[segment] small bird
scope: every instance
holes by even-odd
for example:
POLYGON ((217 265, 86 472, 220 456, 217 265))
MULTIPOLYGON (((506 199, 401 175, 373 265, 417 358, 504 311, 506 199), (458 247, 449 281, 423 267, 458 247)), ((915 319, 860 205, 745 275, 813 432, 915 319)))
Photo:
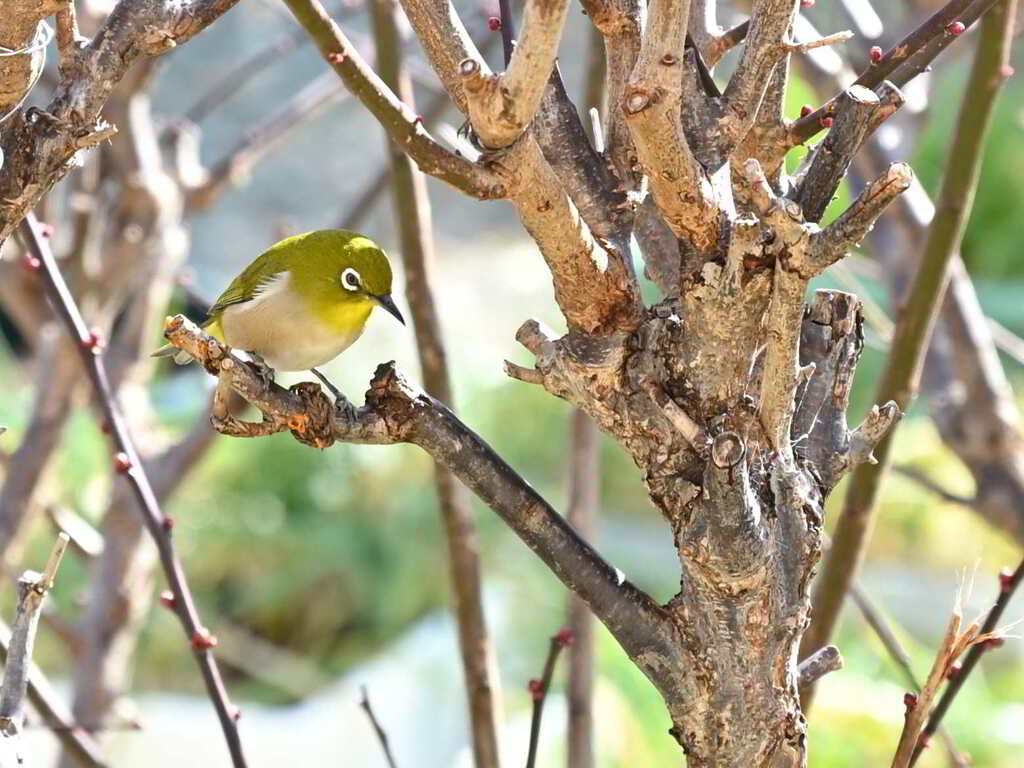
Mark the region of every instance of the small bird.
MULTIPOLYGON (((347 230, 322 230, 289 237, 270 247, 237 276, 210 309, 203 330, 227 344, 250 354, 265 377, 272 378, 274 369, 285 371, 311 370, 337 397, 341 393, 315 368, 333 359, 360 338, 373 308, 379 305, 404 325, 405 321, 391 296, 393 274, 386 254, 371 239, 347 230)), ((152 356, 171 356, 182 365, 193 360, 189 354, 166 344, 152 356)))

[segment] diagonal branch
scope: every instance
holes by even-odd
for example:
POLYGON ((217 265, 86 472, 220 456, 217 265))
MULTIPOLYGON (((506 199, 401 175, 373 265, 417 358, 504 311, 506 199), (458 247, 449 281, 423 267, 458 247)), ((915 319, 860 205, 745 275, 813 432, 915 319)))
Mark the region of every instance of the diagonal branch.
POLYGON ((505 197, 505 184, 494 172, 449 151, 436 142, 422 125, 422 120, 391 91, 363 59, 354 46, 328 15, 318 0, 284 0, 292 13, 314 41, 324 58, 342 79, 347 87, 368 109, 396 143, 415 160, 421 171, 448 183, 467 194, 480 199, 492 199, 505 197))
POLYGON ((29 213, 22 225, 26 247, 39 263, 49 296, 77 345, 85 368, 96 393, 99 404, 118 451, 114 461, 115 468, 123 474, 130 485, 148 529, 156 544, 168 583, 174 595, 173 607, 191 644, 210 697, 216 710, 235 768, 243 768, 246 764, 236 723, 237 711, 229 702, 218 667, 211 652, 216 640, 201 623, 170 535, 174 521, 163 514, 128 430, 126 422, 114 397, 96 335, 89 330, 74 301, 34 216, 29 213))
MULTIPOLYGON (((896 44, 878 61, 872 63, 857 79, 853 85, 874 89, 881 85, 883 81, 889 80, 897 86, 902 86, 927 69, 932 61, 968 27, 995 4, 996 0, 951 0, 947 4, 896 44), (952 26, 959 22, 964 28, 952 26)), ((843 99, 841 95, 832 99, 820 108, 802 117, 791 126, 789 146, 796 146, 809 140, 826 126, 825 118, 836 113, 843 99)))
POLYGON ((303 443, 325 447, 336 441, 372 444, 412 443, 423 449, 439 464, 446 467, 500 516, 568 588, 580 596, 635 661, 647 670, 661 663, 681 663, 671 639, 675 630, 667 623, 662 610, 648 595, 629 582, 573 531, 560 515, 487 444, 438 401, 409 384, 391 363, 379 365, 366 394, 366 406, 356 409, 344 402, 333 409, 316 384, 297 384, 288 391, 273 383, 268 387, 255 371, 229 354, 229 350, 180 315, 167 319, 164 335, 172 345, 190 353, 224 384, 263 412, 268 432, 289 430, 303 443))

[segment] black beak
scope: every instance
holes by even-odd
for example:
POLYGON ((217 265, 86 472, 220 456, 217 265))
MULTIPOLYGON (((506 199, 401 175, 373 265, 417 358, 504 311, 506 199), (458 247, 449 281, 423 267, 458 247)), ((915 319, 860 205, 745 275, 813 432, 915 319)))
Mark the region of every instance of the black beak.
POLYGON ((404 318, 396 305, 390 295, 373 295, 372 298, 383 308, 397 319, 401 323, 405 325, 404 318))

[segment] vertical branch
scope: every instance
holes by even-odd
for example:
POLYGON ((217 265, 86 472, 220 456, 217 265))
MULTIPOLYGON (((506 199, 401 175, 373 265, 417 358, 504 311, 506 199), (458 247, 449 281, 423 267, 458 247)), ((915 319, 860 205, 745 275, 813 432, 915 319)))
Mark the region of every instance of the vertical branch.
MULTIPOLYGON (((595 665, 595 652, 594 621, 590 610, 578 596, 570 594, 568 602, 568 630, 575 643, 569 648, 567 692, 568 708, 567 743, 567 768, 592 768, 594 764, 593 739, 593 696, 595 665)), ((597 428, 586 412, 575 410, 571 419, 568 522, 582 538, 593 541, 596 530, 599 487, 599 449, 597 428)))
MULTIPOLYGON (((469 710, 475 768, 495 768, 499 765, 498 724, 498 682, 491 679, 495 666, 483 608, 478 543, 467 492, 446 468, 435 464, 435 481, 439 507, 448 543, 450 575, 469 710)), ((452 405, 453 398, 442 334, 430 282, 429 270, 434 258, 430 208, 425 178, 413 162, 400 148, 389 142, 395 203, 396 225, 399 231, 406 282, 406 294, 412 316, 419 358, 427 391, 442 402, 452 405)), ((374 0, 372 7, 373 26, 377 47, 377 67, 384 82, 409 106, 413 106, 412 85, 401 64, 401 48, 396 17, 399 12, 395 0, 374 0)))
MULTIPOLYGON (((984 19, 972 70, 967 84, 932 227, 891 346, 886 369, 879 387, 877 401, 893 400, 904 413, 916 391, 930 335, 940 308, 950 263, 958 249, 970 213, 980 171, 984 142, 996 97, 1006 72, 1016 0, 1001 0, 984 19)), ((813 597, 812 623, 801 646, 805 653, 826 644, 833 631, 844 598, 860 564, 871 535, 882 481, 891 461, 892 431, 875 448, 876 464, 864 463, 855 470, 837 527, 813 597)), ((813 694, 813 686, 804 691, 805 711, 813 694)))

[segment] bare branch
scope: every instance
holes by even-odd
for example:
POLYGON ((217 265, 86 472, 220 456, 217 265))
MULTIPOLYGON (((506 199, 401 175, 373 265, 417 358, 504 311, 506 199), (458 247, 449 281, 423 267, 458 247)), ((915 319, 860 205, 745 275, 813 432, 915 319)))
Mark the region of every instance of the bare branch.
POLYGON ((361 686, 361 695, 360 706, 365 712, 374 730, 389 768, 396 768, 396 763, 390 747, 389 739, 386 732, 379 722, 372 708, 367 691, 366 686, 361 686))
POLYGON ((813 269, 820 272, 846 255, 848 251, 860 243, 880 216, 895 198, 907 190, 913 182, 913 174, 909 166, 904 163, 895 163, 880 177, 869 184, 855 201, 835 220, 812 238, 809 259, 813 269))
MULTIPOLYGON (((919 739, 915 745, 909 765, 914 765, 929 737, 941 727, 941 721, 984 652, 991 647, 998 647, 998 643, 992 646, 987 642, 979 642, 971 646, 959 670, 955 673, 940 699, 930 714, 919 739)), ((1007 570, 1000 572, 999 577, 1000 589, 999 594, 979 630, 980 636, 986 636, 996 632, 998 623, 1004 611, 1024 579, 1024 559, 1012 573, 1007 570)))
MULTIPOLYGON (((568 636, 573 639, 569 649, 567 689, 567 768, 593 768, 594 762, 593 732, 594 728, 593 695, 595 671, 595 637, 593 617, 585 603, 573 594, 568 598, 567 619, 568 636)), ((596 533, 599 501, 600 455, 597 428, 588 415, 577 409, 571 418, 570 453, 567 520, 583 539, 593 541, 596 533)))
POLYGON ((526 764, 526 768, 535 768, 544 706, 556 664, 562 648, 572 643, 573 639, 564 629, 550 639, 549 649, 540 679, 530 679, 528 689, 533 700, 533 706, 526 764))
POLYGON ((846 93, 846 98, 835 119, 835 123, 825 139, 815 149, 807 171, 794 198, 802 207, 804 216, 808 221, 819 222, 847 171, 869 128, 871 118, 880 105, 880 99, 874 92, 859 86, 852 86, 846 93))
POLYGON ((750 27, 739 63, 723 94, 722 101, 723 115, 719 121, 720 139, 723 154, 729 154, 731 150, 744 136, 753 122, 773 70, 780 60, 790 53, 789 31, 799 6, 797 0, 755 0, 750 19, 750 27))
POLYGON ((422 125, 422 120, 393 93, 372 70, 345 35, 328 16, 318 0, 284 0, 292 12, 314 41, 324 58, 342 79, 349 91, 361 101, 398 145, 414 159, 422 171, 446 182, 469 195, 481 199, 492 199, 506 196, 506 189, 502 180, 490 170, 450 152, 435 141, 422 125))
MULTIPOLYGON (((859 76, 854 85, 875 89, 886 79, 890 80, 897 86, 901 86, 926 69, 934 58, 959 36, 960 32, 953 32, 952 25, 958 22, 966 28, 992 7, 997 0, 951 0, 947 4, 886 52, 880 60, 874 62, 859 76)), ((837 112, 842 96, 833 99, 817 110, 801 118, 792 126, 790 146, 795 146, 809 140, 825 126, 825 118, 837 112)))
POLYGON ((468 107, 460 73, 460 65, 466 58, 479 63, 482 76, 490 72, 450 0, 400 0, 409 21, 431 64, 457 108, 464 114, 468 115, 468 107))
MULTIPOLYGON (((106 768, 107 764, 101 748, 90 734, 77 723, 62 701, 56 690, 34 662, 29 667, 27 686, 27 696, 32 706, 67 751, 85 768, 106 768)), ((0 662, 6 664, 7 654, 11 639, 11 629, 0 621, 0 662)))
POLYGON ((41 610, 46 595, 53 585, 53 581, 70 539, 66 534, 60 534, 42 573, 31 571, 24 572, 17 582, 16 615, 7 646, 2 687, 0 687, 0 740, 4 745, 0 752, 0 764, 7 768, 13 768, 24 761, 20 753, 19 738, 24 722, 23 706, 32 664, 32 653, 41 610))
POLYGON ((832 645, 821 648, 799 663, 798 671, 798 683, 801 687, 812 683, 829 673, 843 668, 843 660, 838 648, 832 645))
POLYGON ((460 62, 459 71, 473 129, 483 145, 490 149, 502 149, 512 144, 527 129, 539 106, 552 71, 568 7, 568 0, 526 0, 522 24, 516 46, 506 71, 501 74, 486 74, 478 60, 467 58, 460 62))
POLYGON ((607 115, 604 130, 607 157, 623 187, 629 191, 639 188, 641 175, 631 135, 622 107, 627 89, 641 46, 643 7, 640 0, 580 0, 584 10, 604 39, 606 66, 607 115))

